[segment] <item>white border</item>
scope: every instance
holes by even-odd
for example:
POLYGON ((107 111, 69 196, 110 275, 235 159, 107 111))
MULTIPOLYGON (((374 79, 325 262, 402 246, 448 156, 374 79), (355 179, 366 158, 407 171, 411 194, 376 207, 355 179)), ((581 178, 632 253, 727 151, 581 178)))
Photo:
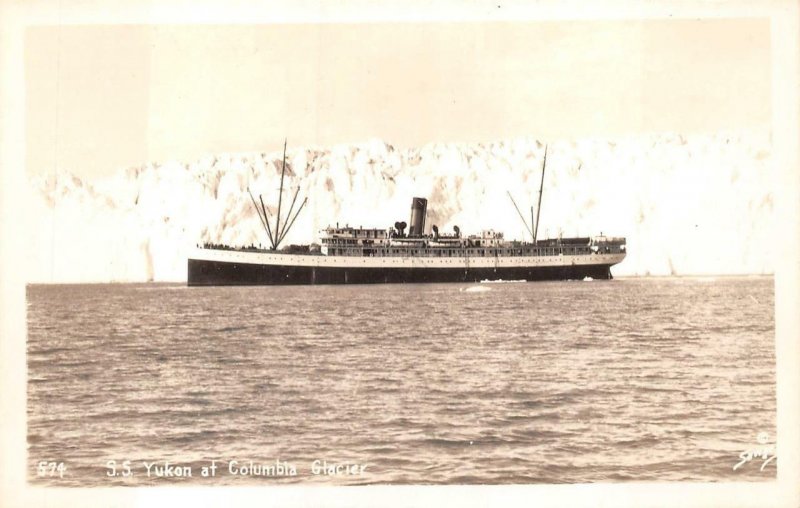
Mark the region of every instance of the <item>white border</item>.
POLYGON ((635 2, 614 1, 590 2, 545 0, 537 2, 464 1, 432 2, 421 0, 392 1, 379 4, 365 0, 324 2, 289 2, 199 1, 103 2, 88 0, 65 2, 0 0, 0 48, 1 104, 0 177, 0 271, 0 373, 2 384, 0 503, 4 506, 150 506, 157 505, 228 506, 272 503, 296 506, 368 506, 392 504, 402 506, 532 504, 552 506, 800 506, 800 440, 798 347, 800 287, 800 181, 798 169, 800 51, 798 3, 794 0, 677 2, 662 0, 635 2), (126 23, 158 24, 181 23, 252 23, 402 21, 488 21, 550 19, 603 19, 682 18, 769 17, 772 31, 773 157, 778 172, 776 208, 782 239, 776 245, 776 332, 779 464, 777 482, 737 484, 698 484, 668 483, 638 484, 546 485, 501 487, 393 487, 333 488, 322 487, 224 488, 168 488, 66 489, 27 486, 25 458, 25 281, 19 267, 26 251, 12 240, 21 237, 17 219, 24 209, 15 190, 25 185, 24 35, 26 27, 38 25, 126 23))

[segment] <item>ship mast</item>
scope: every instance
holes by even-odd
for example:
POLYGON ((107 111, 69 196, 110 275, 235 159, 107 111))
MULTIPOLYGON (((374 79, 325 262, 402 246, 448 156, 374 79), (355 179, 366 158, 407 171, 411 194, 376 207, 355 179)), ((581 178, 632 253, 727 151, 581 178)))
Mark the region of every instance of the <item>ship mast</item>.
POLYGON ((545 151, 543 161, 542 171, 538 201, 536 217, 536 221, 533 234, 533 239, 535 245, 536 242, 539 222, 540 216, 541 202, 543 186, 544 178, 546 164, 547 148, 546 144, 545 151))
POLYGON ((292 217, 292 212, 299 193, 300 187, 297 187, 292 200, 289 211, 283 221, 283 227, 281 227, 281 210, 286 164, 286 151, 287 141, 285 140, 284 146, 279 193, 278 206, 274 227, 270 228, 269 220, 270 218, 261 195, 259 195, 261 206, 260 210, 248 187, 248 192, 259 217, 270 241, 270 250, 277 250, 283 240, 290 230, 300 212, 308 201, 306 197, 292 217))

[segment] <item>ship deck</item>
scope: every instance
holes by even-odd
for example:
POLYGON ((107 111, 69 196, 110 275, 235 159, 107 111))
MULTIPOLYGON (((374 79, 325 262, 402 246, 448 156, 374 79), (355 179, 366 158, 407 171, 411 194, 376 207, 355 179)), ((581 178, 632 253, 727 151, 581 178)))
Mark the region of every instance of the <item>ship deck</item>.
POLYGON ((327 253, 312 249, 306 245, 289 247, 283 250, 273 250, 254 247, 234 247, 222 245, 207 245, 199 249, 243 253, 304 256, 346 257, 413 258, 516 258, 566 256, 583 256, 601 253, 606 254, 615 254, 624 253, 624 247, 616 243, 609 243, 598 247, 594 250, 586 243, 578 244, 573 242, 545 240, 536 245, 529 243, 510 243, 502 246, 488 247, 484 246, 478 247, 450 245, 426 245, 421 242, 417 244, 367 245, 338 246, 334 248, 329 248, 327 253))

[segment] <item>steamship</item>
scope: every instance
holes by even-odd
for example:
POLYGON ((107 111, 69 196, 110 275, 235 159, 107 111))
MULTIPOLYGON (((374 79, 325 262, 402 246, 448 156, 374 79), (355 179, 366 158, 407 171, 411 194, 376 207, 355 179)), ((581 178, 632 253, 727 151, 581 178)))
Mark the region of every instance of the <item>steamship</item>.
POLYGON ((409 224, 398 222, 386 229, 330 226, 320 232, 320 244, 278 248, 308 199, 293 213, 299 191, 297 187, 286 217, 281 222, 281 211, 286 165, 285 144, 276 217, 273 223, 260 195, 260 207, 248 188, 250 197, 271 245, 269 249, 246 248, 207 244, 198 247, 188 258, 188 286, 240 285, 343 284, 508 281, 527 281, 612 278, 611 267, 626 257, 626 238, 602 236, 546 239, 537 238, 547 152, 545 148, 536 219, 532 207, 530 227, 510 193, 510 197, 533 241, 506 241, 501 232, 487 230, 475 235, 464 236, 456 225, 450 234, 441 233, 435 224, 426 235, 427 199, 413 197, 409 224))

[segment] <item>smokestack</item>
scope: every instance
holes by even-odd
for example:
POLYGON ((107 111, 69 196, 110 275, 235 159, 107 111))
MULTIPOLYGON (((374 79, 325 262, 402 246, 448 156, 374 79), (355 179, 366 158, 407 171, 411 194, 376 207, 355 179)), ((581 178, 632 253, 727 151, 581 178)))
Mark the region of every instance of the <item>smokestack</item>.
POLYGON ((427 204, 427 199, 423 198, 415 197, 412 200, 410 221, 409 230, 409 237, 421 237, 424 233, 424 228, 427 204))

